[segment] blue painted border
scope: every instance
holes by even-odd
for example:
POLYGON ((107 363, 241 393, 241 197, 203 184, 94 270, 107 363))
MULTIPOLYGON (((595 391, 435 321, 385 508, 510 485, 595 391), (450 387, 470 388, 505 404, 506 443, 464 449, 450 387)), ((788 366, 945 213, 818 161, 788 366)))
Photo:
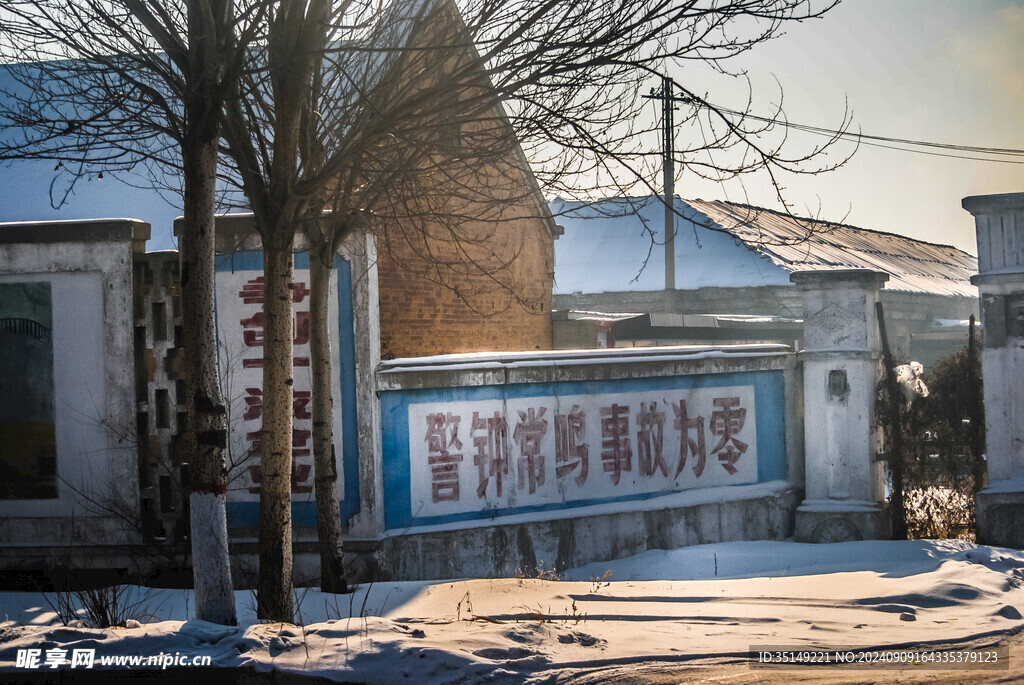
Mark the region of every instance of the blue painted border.
MULTIPOLYGON (((340 500, 341 520, 344 525, 359 511, 359 470, 355 370, 354 331, 351 272, 350 262, 336 255, 333 265, 338 277, 339 348, 340 392, 339 398, 342 404, 342 444, 341 469, 344 482, 345 498, 340 500)), ((215 259, 215 272, 263 271, 263 251, 251 250, 222 255, 215 259)), ((234 502, 228 501, 227 506, 228 527, 259 527, 259 502, 234 502)), ((316 526, 316 501, 292 501, 292 521, 294 526, 316 526)), ((294 269, 309 269, 309 257, 308 252, 295 252, 294 269)))
POLYGON ((503 399, 544 398, 574 395, 690 390, 696 388, 754 385, 758 458, 757 483, 785 479, 787 475, 785 428, 785 384, 783 371, 759 371, 707 375, 601 381, 529 384, 481 387, 392 391, 381 393, 382 437, 385 501, 385 528, 397 531, 406 527, 495 518, 522 513, 568 509, 610 502, 638 501, 678 492, 674 490, 509 508, 497 511, 487 510, 437 516, 417 516, 411 509, 411 485, 408 417, 410 404, 429 402, 439 404, 455 402, 503 399))

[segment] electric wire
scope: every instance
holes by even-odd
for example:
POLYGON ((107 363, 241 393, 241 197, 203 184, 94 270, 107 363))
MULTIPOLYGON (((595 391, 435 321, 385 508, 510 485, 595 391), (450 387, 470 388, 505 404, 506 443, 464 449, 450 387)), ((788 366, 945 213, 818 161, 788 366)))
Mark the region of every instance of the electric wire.
POLYGON ((831 129, 792 122, 785 119, 764 117, 719 106, 685 97, 675 97, 676 101, 708 109, 732 116, 785 127, 794 130, 834 138, 853 140, 860 144, 906 152, 950 158, 1010 164, 1024 164, 1024 159, 1024 150, 1009 148, 975 146, 908 139, 831 129), (939 152, 935 150, 944 150, 949 152, 939 152), (968 154, 952 154, 959 152, 968 154))

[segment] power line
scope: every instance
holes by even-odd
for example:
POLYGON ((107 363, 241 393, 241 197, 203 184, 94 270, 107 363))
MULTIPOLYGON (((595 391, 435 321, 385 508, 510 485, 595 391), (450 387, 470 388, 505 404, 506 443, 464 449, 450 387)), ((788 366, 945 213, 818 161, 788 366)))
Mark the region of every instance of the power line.
POLYGON ((1024 164, 1024 159, 1011 159, 1024 157, 1024 150, 1019 149, 975 146, 914 140, 846 131, 795 123, 782 119, 764 117, 723 107, 686 97, 675 97, 676 101, 710 109, 737 117, 785 127, 803 132, 835 138, 854 140, 860 144, 895 150, 942 157, 1011 164, 1024 164), (933 150, 944 150, 950 152, 937 152, 933 150), (913 149, 913 147, 924 148, 929 149, 913 149), (1009 158, 1000 159, 992 156, 1009 158), (950 154, 958 152, 967 154, 950 154), (900 146, 913 146, 912 148, 900 146))

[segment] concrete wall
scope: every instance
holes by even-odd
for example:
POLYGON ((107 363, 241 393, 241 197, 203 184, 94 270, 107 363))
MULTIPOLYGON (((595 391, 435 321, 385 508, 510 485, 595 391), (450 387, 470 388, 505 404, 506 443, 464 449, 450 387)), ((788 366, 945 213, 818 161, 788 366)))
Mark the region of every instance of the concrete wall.
POLYGON ((881 339, 876 310, 882 285, 889 277, 886 273, 867 270, 793 272, 791 277, 803 296, 805 347, 800 353, 803 371, 803 398, 805 405, 805 432, 806 498, 797 511, 796 536, 799 541, 822 542, 884 538, 890 535, 882 481, 882 463, 877 459, 878 449, 874 407, 881 364, 881 339))
MULTIPOLYGON (((79 554, 86 565, 91 555, 78 550, 94 550, 96 546, 129 544, 141 540, 137 519, 139 508, 139 468, 136 444, 132 311, 132 260, 149 236, 149 225, 131 220, 0 225, 0 283, 48 283, 52 294, 53 383, 56 432, 57 498, 37 500, 0 500, 0 565, 66 565, 68 556, 79 554)), ((2 397, 1 402, 18 402, 17 397, 2 397)))
POLYGON ((182 314, 179 257, 177 251, 159 251, 134 255, 134 303, 133 308, 135 351, 136 431, 143 439, 137 440, 140 467, 141 520, 144 539, 148 542, 185 542, 187 527, 187 459, 179 452, 179 438, 187 419, 183 385, 184 373, 181 365, 182 314))
MULTIPOLYGON (((366 235, 349 239, 336 262, 337 446, 344 478, 339 490, 352 578, 417 578, 556 570, 651 549, 727 540, 789 537, 810 501, 804 498, 805 471, 825 497, 876 508, 877 489, 859 466, 829 473, 822 459, 845 447, 832 430, 805 465, 804 444, 818 426, 805 427, 807 356, 779 344, 450 355, 381 361, 376 242, 366 235)), ((183 407, 178 398, 180 299, 175 253, 139 254, 147 226, 129 222, 0 228, 0 283, 47 283, 52 292, 57 464, 62 484, 59 497, 48 501, 0 500, 0 512, 10 517, 0 532, 0 565, 41 568, 68 565, 126 568, 143 559, 155 568, 184 564, 182 473, 187 456, 175 452, 183 407)), ((231 350, 251 314, 241 293, 260 275, 260 252, 249 215, 218 220, 221 347, 232 407, 234 444, 259 428, 244 416, 256 377, 241 378, 231 364, 258 349, 231 350)), ((231 498, 232 548, 240 585, 251 583, 255 570, 257 500, 247 481, 231 498)), ((297 493, 293 506, 297 579, 316 583, 317 554, 312 493, 297 493)), ((864 345, 833 340, 822 361, 867 384, 873 357, 864 345)), ((875 299, 855 294, 858 334, 873 336, 869 309, 875 299)), ((850 409, 857 416, 870 412, 870 397, 858 391, 850 409)), ((828 297, 803 288, 804 300, 823 299, 816 311, 830 312, 828 297)), ((808 402, 809 421, 820 421, 821 398, 808 402)), ((869 444, 871 428, 846 429, 866 434, 846 441, 869 444)))
POLYGON ((497 355, 455 355, 384 362, 378 375, 382 420, 383 547, 378 559, 383 575, 396 578, 497 575, 522 570, 561 568, 661 547, 736 539, 783 538, 792 533, 792 518, 803 484, 801 380, 795 356, 782 345, 723 348, 695 347, 497 355))
POLYGON ((579 514, 570 518, 554 517, 538 521, 490 525, 453 531, 411 532, 385 538, 379 556, 381 577, 396 579, 429 579, 514 576, 536 577, 543 572, 556 572, 594 562, 618 559, 653 549, 672 549, 684 546, 737 540, 784 539, 793 535, 793 512, 800 500, 800 487, 779 481, 769 488, 736 485, 733 492, 716 491, 708 501, 679 499, 673 502, 650 500, 637 505, 632 511, 618 511, 592 515, 579 514))

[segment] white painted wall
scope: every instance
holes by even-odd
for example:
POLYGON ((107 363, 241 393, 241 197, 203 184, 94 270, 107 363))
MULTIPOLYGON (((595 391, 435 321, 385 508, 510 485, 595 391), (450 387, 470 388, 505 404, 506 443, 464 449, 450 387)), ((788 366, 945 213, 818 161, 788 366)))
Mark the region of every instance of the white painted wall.
POLYGON ((408 420, 412 510, 422 517, 555 504, 757 482, 758 474, 756 415, 753 385, 690 389, 685 392, 654 391, 455 402, 439 400, 409 405, 408 420), (648 426, 649 473, 642 468, 641 411, 660 413, 660 421, 648 426), (737 400, 727 437, 715 420, 726 415, 714 402, 721 397, 737 400), (686 451, 681 450, 684 431, 674 426, 680 411, 701 424, 686 427, 686 451), (565 462, 558 461, 557 442, 559 415, 565 423, 565 462), (620 407, 619 424, 625 429, 617 439, 611 428, 615 422, 607 412, 614 406, 620 407), (437 478, 431 462, 442 459, 451 470, 447 478, 437 478), (731 448, 736 458, 727 471, 719 454, 731 448), (617 475, 614 470, 613 444, 618 442, 622 456, 617 475), (505 425, 505 436, 486 422, 497 417, 505 425), (690 447, 690 441, 704 444, 703 455, 690 447), (719 452, 714 451, 720 440, 726 444, 719 452), (557 475, 561 466, 567 467, 562 477, 557 475), (526 454, 537 454, 532 464, 526 454), (535 451, 527 446, 536 440, 535 451))
POLYGON ((76 541, 115 544, 133 541, 134 535, 116 515, 103 511, 99 504, 137 516, 139 508, 138 460, 135 436, 134 371, 132 324, 132 249, 130 240, 0 243, 0 282, 50 282, 52 296, 55 411, 57 446, 58 498, 54 500, 0 500, 0 517, 9 520, 0 533, 3 543, 58 546, 76 541))
MULTIPOLYGON (((986 340, 981 357, 983 368, 983 385, 986 431, 986 455, 989 483, 1007 480, 1024 471, 1024 377, 1024 338, 1008 334, 999 346, 991 346, 991 333, 985 330, 986 340)), ((1024 298, 1024 272, 1017 274, 1003 274, 985 278, 979 286, 982 297, 1008 298, 1013 297, 1024 298)), ((996 328, 997 322, 989 321, 982 324, 996 328)), ((1014 315, 1013 311, 1005 312, 1007 319, 1014 315)), ((1011 325, 1002 325, 1004 329, 1012 329, 1011 325)), ((986 315, 995 314, 986 308, 986 315)))
MULTIPOLYGON (((261 415, 246 421, 247 397, 262 397, 248 393, 247 389, 261 390, 263 383, 263 367, 246 366, 243 361, 263 358, 263 346, 246 346, 242 321, 251 319, 262 311, 262 304, 244 302, 238 295, 252 280, 263 275, 262 270, 217 271, 216 278, 218 354, 224 393, 229 405, 230 424, 229 428, 230 458, 235 465, 230 475, 228 500, 259 502, 259 494, 250 492, 253 485, 248 464, 258 464, 258 458, 245 458, 254 443, 246 437, 261 430, 261 415)), ((304 445, 292 444, 297 453, 292 462, 306 474, 299 486, 311 490, 303 493, 293 493, 293 501, 314 501, 313 489, 315 472, 312 450, 312 375, 310 366, 297 365, 292 368, 295 394, 308 393, 309 402, 296 404, 297 412, 293 418, 295 430, 311 432, 304 445)), ((341 417, 343 400, 340 396, 340 366, 337 362, 332 365, 333 409, 333 434, 336 453, 342 455, 343 425, 341 417)), ((329 309, 329 329, 332 339, 332 355, 337 355, 338 305, 338 272, 332 271, 330 282, 329 309)), ((309 269, 295 269, 293 278, 297 291, 303 293, 300 302, 293 302, 293 316, 309 316, 309 298, 305 293, 309 286, 309 269)), ((294 345, 293 358, 309 361, 311 348, 306 337, 306 342, 294 345)), ((344 479, 337 479, 337 498, 344 498, 344 479)), ((262 325, 247 330, 262 337, 262 325)))

